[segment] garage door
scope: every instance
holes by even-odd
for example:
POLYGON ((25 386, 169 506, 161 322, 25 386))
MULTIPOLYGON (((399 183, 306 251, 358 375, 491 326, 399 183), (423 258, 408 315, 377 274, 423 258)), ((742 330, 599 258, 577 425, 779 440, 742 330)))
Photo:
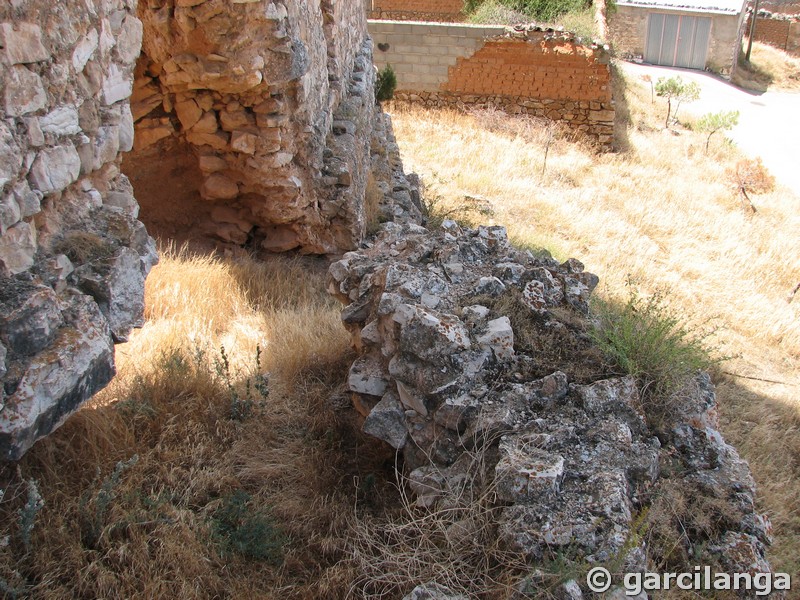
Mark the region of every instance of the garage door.
POLYGON ((711 23, 711 19, 707 17, 702 17, 656 13, 650 13, 648 19, 648 30, 646 44, 645 61, 652 64, 700 69, 705 68, 711 23))

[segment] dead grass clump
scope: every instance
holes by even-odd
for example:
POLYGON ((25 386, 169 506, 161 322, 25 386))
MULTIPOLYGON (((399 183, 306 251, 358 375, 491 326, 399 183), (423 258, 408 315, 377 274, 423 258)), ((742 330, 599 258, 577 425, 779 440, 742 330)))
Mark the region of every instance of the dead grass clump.
POLYGON ((74 264, 81 265, 94 260, 110 257, 114 252, 114 246, 107 240, 101 236, 89 232, 81 231, 71 231, 64 234, 64 236, 56 242, 53 249, 54 253, 58 253, 66 255, 74 264))
POLYGON ((744 52, 740 57, 740 61, 732 77, 732 82, 739 87, 756 91, 794 91, 800 89, 800 59, 792 56, 781 50, 760 42, 754 42, 752 46, 751 59, 749 63, 744 59, 744 52))

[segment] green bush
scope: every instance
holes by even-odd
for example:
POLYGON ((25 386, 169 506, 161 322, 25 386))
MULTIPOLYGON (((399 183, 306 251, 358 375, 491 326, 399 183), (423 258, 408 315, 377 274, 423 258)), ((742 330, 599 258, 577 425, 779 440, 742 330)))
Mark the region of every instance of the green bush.
POLYGON ((225 496, 221 507, 215 511, 212 521, 213 532, 224 553, 234 552, 247 558, 266 561, 278 565, 282 559, 282 553, 285 542, 284 536, 274 523, 268 511, 254 505, 251 496, 243 490, 239 489, 225 496))
POLYGON ((378 73, 376 84, 376 101, 380 102, 387 101, 392 99, 397 85, 397 80, 396 75, 391 65, 387 64, 385 68, 378 73))

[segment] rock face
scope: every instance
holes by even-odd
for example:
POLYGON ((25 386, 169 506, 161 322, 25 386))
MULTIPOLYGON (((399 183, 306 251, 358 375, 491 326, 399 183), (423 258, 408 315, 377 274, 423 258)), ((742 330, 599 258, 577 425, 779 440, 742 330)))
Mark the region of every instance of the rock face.
POLYGON ((119 154, 132 148, 132 123, 129 105, 135 62, 141 43, 141 24, 135 14, 135 1, 112 0, 66 3, 31 0, 6 3, 0 8, 0 80, 4 81, 0 106, 0 381, 0 458, 17 459, 39 438, 58 426, 71 412, 109 381, 114 372, 113 342, 125 340, 131 328, 142 324, 144 277, 157 259, 153 242, 137 218, 138 207, 129 180, 119 171, 119 154))
POLYGON ((330 267, 330 292, 346 305, 341 316, 360 355, 351 367, 347 383, 355 404, 364 417, 363 429, 401 452, 416 502, 423 506, 447 506, 477 489, 493 494, 499 513, 497 534, 502 544, 535 560, 556 554, 585 562, 604 563, 624 556, 628 571, 643 571, 647 566, 635 519, 668 487, 679 489, 701 507, 701 498, 713 498, 730 513, 706 531, 693 531, 692 544, 706 544, 708 561, 730 570, 768 571, 763 551, 769 540, 767 522, 753 511, 754 486, 747 466, 717 432, 714 391, 707 376, 702 374, 684 394, 687 398, 658 437, 648 423, 635 379, 609 376, 587 332, 588 300, 599 280, 574 259, 561 263, 512 248, 502 227, 463 228, 447 220, 439 231, 433 233, 415 224, 386 223, 377 237, 361 251, 348 253, 330 267))
MULTIPOLYGON (((198 227, 219 240, 239 245, 250 244, 272 251, 300 250, 312 253, 338 252, 356 247, 365 232, 368 219, 363 200, 369 179, 371 138, 380 112, 375 103, 372 43, 367 33, 365 8, 361 2, 282 0, 257 0, 234 2, 226 0, 141 0, 138 13, 144 25, 144 48, 137 67, 132 109, 136 132, 136 151, 127 163, 132 173, 141 162, 178 153, 189 154, 198 167, 196 185, 188 192, 198 227)), ((156 189, 154 202, 170 203, 169 196, 160 197, 156 189)), ((131 29, 129 37, 142 37, 142 31, 131 29)))

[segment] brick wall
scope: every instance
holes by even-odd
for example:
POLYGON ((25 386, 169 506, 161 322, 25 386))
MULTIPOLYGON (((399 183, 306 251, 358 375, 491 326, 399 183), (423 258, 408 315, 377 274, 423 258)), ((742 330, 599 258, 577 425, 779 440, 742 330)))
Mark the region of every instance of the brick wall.
MULTIPOLYGON (((787 46, 790 26, 790 21, 786 20, 765 18, 759 17, 756 22, 754 41, 765 43, 780 49, 785 50, 787 46)), ((750 32, 751 17, 747 18, 746 32, 750 32)))
POLYGON ((390 63, 397 74, 398 84, 396 97, 433 106, 492 105, 512 113, 525 113, 560 121, 583 132, 605 146, 611 145, 614 116, 608 52, 602 47, 577 43, 571 36, 532 28, 521 33, 496 26, 452 25, 369 21, 369 30, 376 44, 375 61, 379 69, 390 63))
POLYGON ((411 20, 442 22, 460 22, 464 20, 463 10, 464 0, 371 0, 371 7, 368 0, 368 14, 374 19, 411 20))

